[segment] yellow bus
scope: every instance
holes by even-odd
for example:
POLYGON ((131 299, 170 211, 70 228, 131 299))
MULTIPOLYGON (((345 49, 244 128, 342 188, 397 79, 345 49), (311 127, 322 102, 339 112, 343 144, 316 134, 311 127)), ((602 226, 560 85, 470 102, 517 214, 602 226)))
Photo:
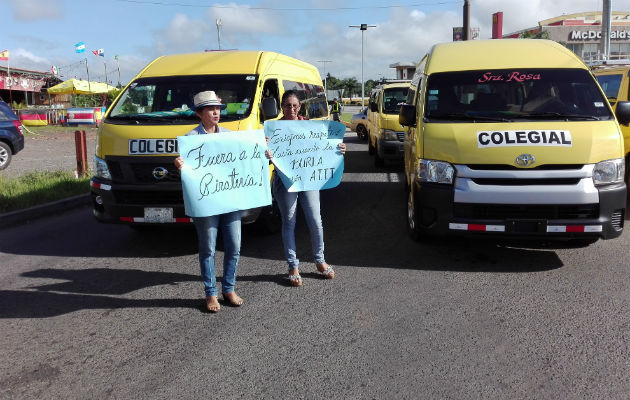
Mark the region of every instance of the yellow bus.
MULTIPOLYGON (((184 135, 200 123, 193 110, 193 95, 204 90, 214 90, 228 108, 222 110, 219 125, 233 131, 262 129, 264 121, 281 117, 280 99, 284 91, 295 90, 302 104, 301 111, 304 117, 311 119, 328 119, 327 99, 318 69, 307 63, 278 53, 259 51, 219 51, 165 56, 157 58, 148 65, 132 80, 108 109, 98 133, 95 161, 95 173, 91 180, 91 192, 94 215, 99 222, 130 224, 134 226, 188 222, 192 220, 184 214, 183 198, 179 172, 172 162, 178 156, 177 137, 184 135)), ((243 212, 243 223, 258 221, 265 230, 273 231, 279 228, 279 217, 277 207, 273 206, 243 212)))
MULTIPOLYGON (((405 181, 407 186, 408 228, 413 237, 450 234, 576 240, 583 243, 618 237, 622 234, 626 209, 626 186, 623 179, 624 171, 623 137, 613 111, 588 67, 570 50, 553 41, 528 39, 504 39, 455 42, 435 45, 417 66, 405 104, 401 108, 398 121, 407 128, 404 139, 405 181)), ((630 121, 630 102, 617 103, 616 116, 621 124, 630 121)))

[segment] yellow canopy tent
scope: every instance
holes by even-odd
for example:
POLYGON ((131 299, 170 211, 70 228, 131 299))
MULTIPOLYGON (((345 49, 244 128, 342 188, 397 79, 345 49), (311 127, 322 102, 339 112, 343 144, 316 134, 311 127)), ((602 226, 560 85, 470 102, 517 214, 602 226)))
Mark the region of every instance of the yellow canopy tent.
POLYGON ((72 78, 59 84, 47 89, 47 92, 51 94, 104 94, 117 88, 102 82, 94 82, 72 78))

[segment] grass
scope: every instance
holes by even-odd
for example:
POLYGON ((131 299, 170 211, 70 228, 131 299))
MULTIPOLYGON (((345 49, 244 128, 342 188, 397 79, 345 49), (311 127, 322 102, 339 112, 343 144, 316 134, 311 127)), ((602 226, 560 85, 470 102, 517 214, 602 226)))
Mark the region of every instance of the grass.
POLYGON ((87 131, 96 128, 92 126, 80 126, 82 127, 72 126, 47 125, 45 126, 27 126, 25 132, 26 136, 43 136, 60 134, 64 134, 73 135, 76 130, 83 130, 87 131))
POLYGON ((74 177, 74 172, 63 171, 45 172, 38 171, 27 174, 17 178, 6 178, 0 177, 0 213, 5 213, 30 207, 82 194, 89 193, 89 176, 77 178, 74 177))
POLYGON ((340 118, 341 121, 349 123, 351 122, 351 119, 353 114, 349 113, 341 113, 340 118))

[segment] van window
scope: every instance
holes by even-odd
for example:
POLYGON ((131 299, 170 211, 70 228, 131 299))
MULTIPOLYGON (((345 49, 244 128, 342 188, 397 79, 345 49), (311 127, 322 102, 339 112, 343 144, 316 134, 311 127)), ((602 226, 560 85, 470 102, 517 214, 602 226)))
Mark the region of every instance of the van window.
POLYGON ((606 97, 610 99, 617 99, 620 85, 622 80, 622 74, 616 74, 614 75, 600 75, 596 76, 596 78, 605 93, 606 97))
POLYGON ((491 70, 436 73, 429 76, 427 81, 426 100, 427 104, 425 116, 430 119, 464 121, 477 120, 504 121, 513 119, 550 120, 560 120, 609 119, 613 117, 594 81, 588 71, 579 69, 525 69, 511 70, 491 70))
POLYGON ((190 124, 199 120, 193 111, 193 98, 196 93, 212 89, 227 107, 221 111, 221 121, 232 121, 246 118, 250 114, 252 99, 254 98, 257 76, 253 75, 204 75, 202 76, 177 76, 140 78, 130 84, 113 106, 110 114, 106 122, 113 123, 154 124, 190 124))
POLYGON ((297 92, 301 107, 299 114, 306 118, 312 119, 315 118, 320 118, 328 116, 328 108, 323 86, 321 86, 312 84, 283 80, 283 86, 285 91, 292 90, 297 92))
POLYGON ((407 96, 408 91, 408 87, 403 87, 399 88, 388 88, 383 91, 383 104, 382 109, 383 113, 388 114, 398 114, 400 110, 400 106, 405 103, 407 96))

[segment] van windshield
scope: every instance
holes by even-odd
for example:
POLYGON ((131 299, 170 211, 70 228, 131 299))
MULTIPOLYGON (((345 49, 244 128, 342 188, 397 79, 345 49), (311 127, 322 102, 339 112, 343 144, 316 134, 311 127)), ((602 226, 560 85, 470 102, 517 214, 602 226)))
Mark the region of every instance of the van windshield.
POLYGON ((202 76, 178 76, 143 78, 138 79, 128 86, 114 105, 106 122, 115 123, 154 124, 191 124, 199 120, 193 109, 193 99, 195 94, 207 90, 213 90, 228 108, 221 110, 221 122, 245 119, 251 111, 258 75, 204 75, 202 76))
POLYGON ((605 93, 607 98, 617 100, 618 94, 622 79, 622 74, 616 74, 612 75, 598 75, 595 77, 605 93))
POLYGON ((503 69, 498 70, 464 71, 458 72, 436 73, 429 76, 427 82, 425 113, 427 119, 436 121, 487 122, 499 122, 515 120, 606 120, 614 118, 595 82, 588 71, 579 69, 503 69))
POLYGON ((407 87, 402 87, 400 88, 389 88, 384 90, 383 95, 383 113, 388 114, 398 114, 400 109, 401 104, 405 103, 407 95, 408 89, 407 87))

